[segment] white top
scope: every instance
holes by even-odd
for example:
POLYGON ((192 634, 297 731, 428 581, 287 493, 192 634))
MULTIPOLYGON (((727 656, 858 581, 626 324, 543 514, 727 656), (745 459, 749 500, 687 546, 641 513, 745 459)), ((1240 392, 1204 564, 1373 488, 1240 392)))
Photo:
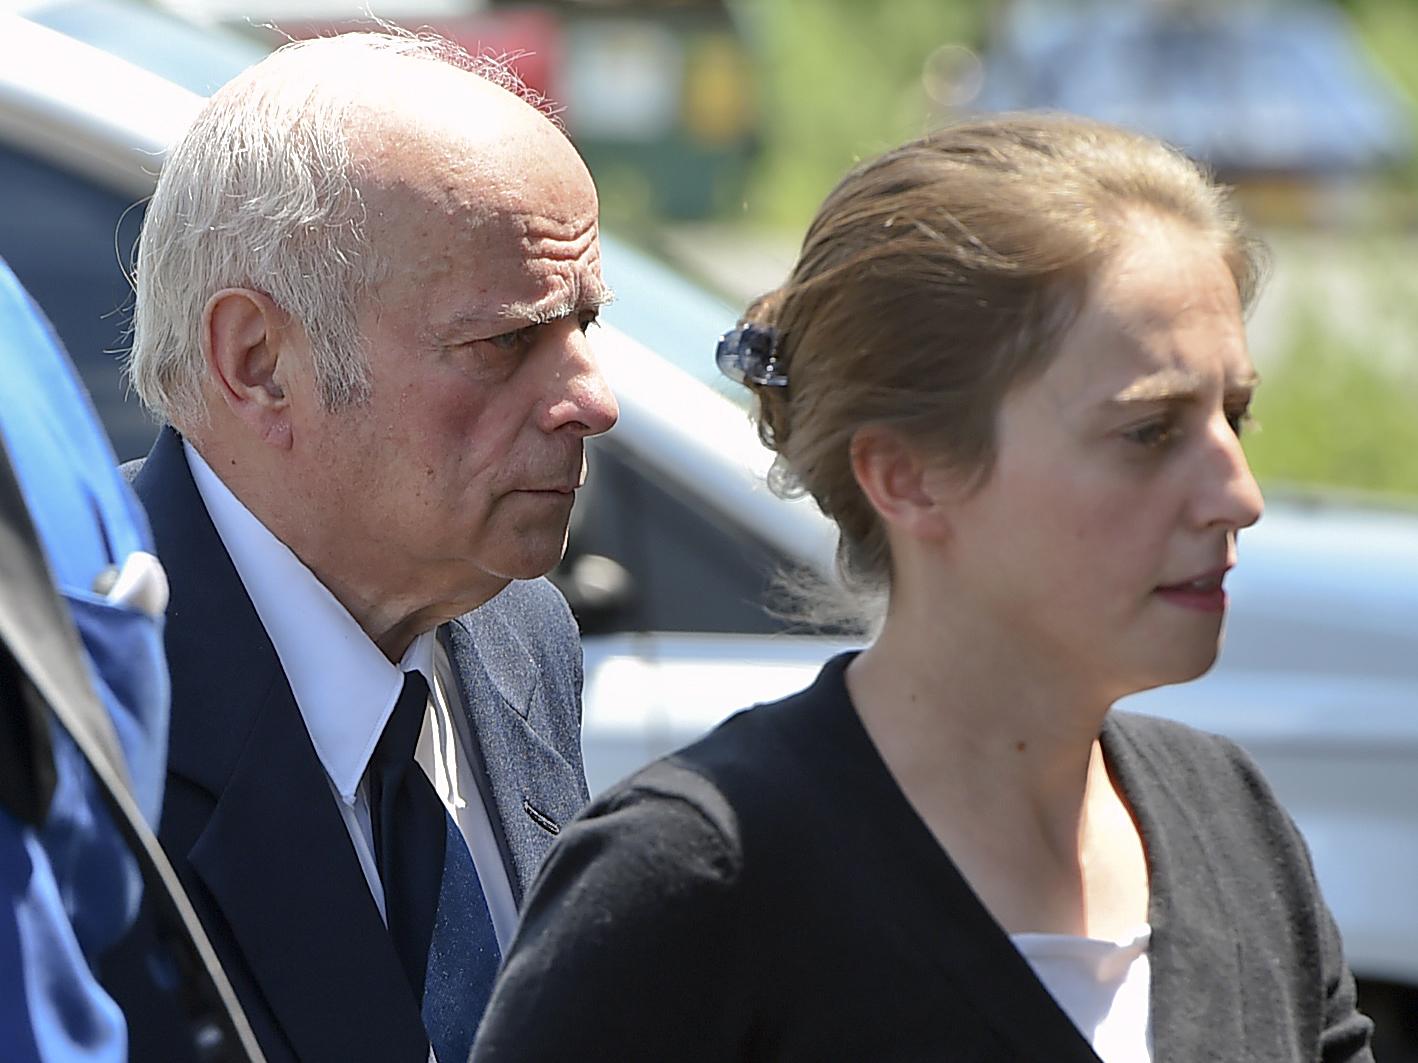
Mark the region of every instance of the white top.
POLYGON ((1104 1063, 1151 1063, 1149 942, 1152 929, 1146 923, 1133 934, 1117 941, 1058 934, 1031 933, 1010 935, 1013 942, 1063 1011, 1067 1014, 1104 1063))
POLYGON ((233 494, 192 447, 184 441, 184 449, 198 491, 277 654, 330 785, 374 899, 383 917, 384 897, 375 859, 365 771, 371 754, 401 692, 405 671, 422 671, 432 693, 415 755, 469 845, 501 949, 505 951, 516 925, 516 906, 491 823, 469 764, 467 724, 449 663, 432 630, 417 637, 397 665, 392 665, 340 603, 292 551, 279 541, 233 494))

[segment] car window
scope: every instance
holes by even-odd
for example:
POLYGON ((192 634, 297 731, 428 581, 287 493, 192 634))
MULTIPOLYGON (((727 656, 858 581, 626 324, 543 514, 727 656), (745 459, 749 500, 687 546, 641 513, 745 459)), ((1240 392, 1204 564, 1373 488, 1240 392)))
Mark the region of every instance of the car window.
POLYGON ((567 597, 586 635, 641 631, 739 633, 768 633, 787 626, 763 607, 776 578, 788 562, 747 528, 713 512, 691 493, 691 486, 658 476, 613 435, 588 441, 589 475, 573 510, 566 558, 551 577, 567 597))
POLYGON ((69 351, 121 461, 145 454, 156 431, 136 398, 127 394, 118 353, 126 349, 132 299, 131 289, 119 260, 128 262, 142 222, 142 208, 129 198, 4 144, 0 146, 0 253, 49 318, 69 351))

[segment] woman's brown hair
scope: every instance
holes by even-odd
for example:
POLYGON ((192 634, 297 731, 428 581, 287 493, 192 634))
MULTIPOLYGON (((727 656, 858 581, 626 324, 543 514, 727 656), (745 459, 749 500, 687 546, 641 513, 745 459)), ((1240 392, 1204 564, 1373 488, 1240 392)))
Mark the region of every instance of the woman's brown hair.
POLYGON ((1044 370, 1084 301, 1090 277, 1118 244, 1134 212, 1149 211, 1178 219, 1213 237, 1236 282, 1243 306, 1248 306, 1260 279, 1262 256, 1225 192, 1183 155, 1149 137, 1069 116, 1018 114, 954 125, 854 168, 818 210, 787 283, 753 302, 742 319, 775 330, 774 365, 789 378, 786 387, 747 383, 757 396, 759 435, 777 454, 773 486, 782 493, 808 492, 839 527, 838 567, 850 591, 881 592, 890 584, 890 557, 885 531, 854 478, 849 455, 852 436, 865 425, 887 425, 938 453, 973 482, 984 480, 993 465, 996 415, 1007 392, 1044 370))

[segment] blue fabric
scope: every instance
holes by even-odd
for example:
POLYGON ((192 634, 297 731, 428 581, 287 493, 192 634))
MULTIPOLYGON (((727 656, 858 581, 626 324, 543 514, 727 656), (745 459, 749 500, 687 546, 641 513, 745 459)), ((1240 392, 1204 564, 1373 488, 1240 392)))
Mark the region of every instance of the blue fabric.
MULTIPOLYGON (((89 660, 90 677, 121 741, 136 799, 154 824, 161 804, 167 731, 168 687, 162 647, 162 620, 106 602, 91 590, 98 575, 138 550, 154 551, 147 523, 132 493, 117 472, 115 457, 54 331, 5 264, 0 261, 0 376, 6 392, 0 406, 0 432, 61 597, 67 602, 89 660)), ((6 1060, 124 1060, 127 1041, 123 1016, 91 976, 89 965, 122 934, 135 915, 141 889, 140 871, 110 818, 86 760, 56 721, 52 726, 57 784, 46 823, 38 833, 0 814, 0 1041, 6 1060)))
POLYGON ((76 617, 86 647, 109 671, 94 675, 122 745, 139 805, 154 823, 160 806, 168 720, 167 681, 163 665, 161 621, 145 617, 129 623, 124 610, 105 605, 90 591, 99 574, 137 550, 153 552, 152 538, 142 508, 116 468, 116 458, 71 365, 50 325, 5 264, 0 261, 0 380, 4 381, 5 399, 0 405, 0 430, 58 589, 66 599, 98 605, 76 617))
POLYGON ((65 905, 47 857, 34 833, 0 810, 0 996, 0 1038, 7 1063, 45 1063, 80 1059, 89 1063, 122 1063, 126 1054, 126 1030, 121 1013, 94 980, 69 924, 65 905))

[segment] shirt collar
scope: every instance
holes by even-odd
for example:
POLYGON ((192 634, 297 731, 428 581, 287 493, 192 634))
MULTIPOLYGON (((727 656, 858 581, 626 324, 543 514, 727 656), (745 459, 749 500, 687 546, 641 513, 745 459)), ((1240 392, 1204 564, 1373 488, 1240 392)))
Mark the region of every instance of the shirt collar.
POLYGON ((184 449, 197 489, 276 652, 320 760, 343 801, 351 805, 372 751, 398 698, 406 671, 420 671, 433 689, 433 630, 417 636, 397 665, 389 661, 348 612, 308 567, 246 508, 186 440, 184 449))

